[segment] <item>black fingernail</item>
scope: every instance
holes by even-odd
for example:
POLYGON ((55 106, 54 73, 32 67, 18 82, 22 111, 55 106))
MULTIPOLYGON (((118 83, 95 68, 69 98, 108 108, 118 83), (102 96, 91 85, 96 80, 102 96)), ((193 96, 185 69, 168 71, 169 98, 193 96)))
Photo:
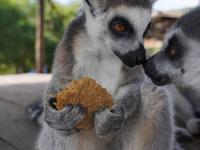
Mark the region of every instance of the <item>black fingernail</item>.
POLYGON ((83 106, 81 104, 77 104, 74 106, 81 107, 83 106))
POLYGON ((53 124, 49 121, 45 120, 45 122, 50 126, 53 124))
POLYGON ((56 110, 57 110, 57 108, 55 104, 49 104, 50 107, 56 110))
POLYGON ((119 113, 123 113, 123 108, 119 107, 121 108, 113 108, 109 111, 112 113, 119 114, 119 113))
POLYGON ((100 108, 98 112, 104 111, 108 108, 105 107, 102 107, 101 110, 100 108))
POLYGON ((57 99, 53 97, 49 99, 49 103, 57 103, 57 99))
POLYGON ((75 128, 76 133, 77 132, 80 132, 81 130, 82 129, 75 128))
POLYGON ((81 113, 85 113, 85 109, 81 106, 83 105, 78 104, 77 106, 79 109, 80 114, 81 113))
POLYGON ((49 106, 52 107, 52 108, 57 110, 56 103, 57 105, 57 99, 55 98, 50 98, 48 102, 49 106))
POLYGON ((118 113, 119 112, 119 108, 115 107, 113 108, 111 108, 110 112, 113 113, 118 113))
POLYGON ((85 113, 85 109, 82 107, 78 108, 80 109, 80 113, 85 113))
POLYGON ((116 109, 111 109, 110 112, 112 113, 116 113, 116 109))

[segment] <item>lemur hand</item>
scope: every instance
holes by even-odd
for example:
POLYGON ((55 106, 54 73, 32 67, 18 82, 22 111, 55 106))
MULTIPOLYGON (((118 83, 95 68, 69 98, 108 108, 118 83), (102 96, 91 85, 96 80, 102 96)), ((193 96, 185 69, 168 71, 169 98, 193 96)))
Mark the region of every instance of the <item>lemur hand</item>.
POLYGON ((67 105, 61 110, 60 111, 56 110, 55 104, 56 100, 57 99, 53 98, 49 100, 49 104, 47 104, 45 111, 45 122, 51 127, 56 130, 60 133, 64 135, 69 135, 74 134, 72 133, 79 131, 74 127, 83 120, 85 116, 85 112, 84 108, 79 105, 67 105))
POLYGON ((124 109, 120 107, 114 106, 113 109, 110 109, 106 108, 102 109, 98 112, 95 115, 95 129, 97 136, 101 138, 103 137, 107 137, 112 135, 121 129, 122 126, 125 120, 124 109))

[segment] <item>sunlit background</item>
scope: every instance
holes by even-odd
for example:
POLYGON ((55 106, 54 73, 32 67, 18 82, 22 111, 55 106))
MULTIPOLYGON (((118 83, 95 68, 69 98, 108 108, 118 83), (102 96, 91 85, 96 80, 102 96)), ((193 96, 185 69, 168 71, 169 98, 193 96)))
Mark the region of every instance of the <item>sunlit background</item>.
MULTIPOLYGON (((35 57, 35 50, 37 14, 38 8, 38 0, 0 0, 0 28, 4 30, 0 30, 0 43, 1 47, 0 56, 0 74, 11 74, 29 72, 36 72, 35 57)), ((81 4, 81 0, 45 0, 44 22, 44 42, 45 58, 43 68, 43 72, 47 73, 51 72, 52 61, 53 59, 54 51, 65 30, 67 26, 76 14, 81 4)), ((178 18, 177 13, 182 14, 187 10, 194 7, 199 4, 200 0, 158 0, 154 6, 154 11, 159 12, 173 12, 172 19, 175 15, 174 21, 178 18)), ((151 38, 155 36, 153 34, 148 42, 148 45, 153 45, 153 52, 155 48, 156 49, 154 45, 161 45, 162 40, 161 36, 157 37, 155 42, 154 40, 153 43, 151 38)), ((161 31, 156 28, 152 31, 157 34, 157 33, 162 32, 163 35, 165 31, 161 31)), ((168 28, 171 24, 171 20, 170 21, 170 25, 163 28, 168 28)), ((160 26, 159 24, 156 26, 160 26)))
MULTIPOLYGON (((200 1, 198 0, 158 0, 158 1, 155 5, 154 7, 156 11, 157 10, 166 11, 174 9, 179 9, 189 7, 193 7, 197 5, 197 3, 198 5, 200 1)), ((53 0, 60 3, 64 5, 67 5, 75 1, 80 1, 78 0, 53 0)))
MULTIPOLYGON (((36 120, 33 116, 40 112, 36 111, 31 115, 25 111, 30 104, 37 108, 42 106, 35 105, 37 101, 42 101, 45 90, 51 77, 51 68, 56 47, 63 35, 67 27, 71 21, 76 15, 79 8, 81 0, 0 0, 0 150, 35 150, 35 144, 39 131, 39 127, 32 120, 36 120), (41 2, 45 2, 43 11, 39 12, 39 6, 42 6, 41 2), (35 57, 36 51, 43 55, 45 57, 35 57), (36 36, 36 33, 43 33, 45 36, 36 36), (40 66, 41 70, 36 67, 36 61, 40 66), (42 45, 45 47, 37 47, 34 45, 42 45), (43 26, 45 30, 41 30, 43 26), (41 62, 37 61, 41 58, 41 62)), ((165 34, 170 27, 184 14, 194 7, 199 5, 200 0, 158 0, 154 7, 154 11, 152 17, 152 25, 144 41, 146 48, 151 55, 159 51, 165 34)), ((200 140, 195 139, 187 143, 192 146, 188 148, 185 148, 189 150, 199 150, 200 144, 200 140)))

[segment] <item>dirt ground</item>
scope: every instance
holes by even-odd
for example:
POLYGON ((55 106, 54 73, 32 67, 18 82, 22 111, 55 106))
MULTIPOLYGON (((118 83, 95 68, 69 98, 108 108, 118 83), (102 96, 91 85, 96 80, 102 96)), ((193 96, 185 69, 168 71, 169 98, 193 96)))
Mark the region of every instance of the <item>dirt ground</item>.
POLYGON ((28 116, 25 112, 25 107, 31 103, 37 100, 41 99, 48 82, 50 78, 50 75, 43 75, 37 74, 39 75, 29 74, 25 74, 21 75, 0 76, 0 150, 35 150, 35 143, 37 135, 38 135, 39 127, 32 122, 28 117, 28 116))
MULTIPOLYGON (((40 128, 31 121, 25 111, 26 106, 33 102, 41 99, 48 82, 52 75, 32 74, 21 74, 23 75, 18 75, 0 76, 0 150, 35 150, 35 144, 40 128)), ((195 139, 191 142, 185 143, 186 147, 186 150, 200 150, 200 140, 195 139)))

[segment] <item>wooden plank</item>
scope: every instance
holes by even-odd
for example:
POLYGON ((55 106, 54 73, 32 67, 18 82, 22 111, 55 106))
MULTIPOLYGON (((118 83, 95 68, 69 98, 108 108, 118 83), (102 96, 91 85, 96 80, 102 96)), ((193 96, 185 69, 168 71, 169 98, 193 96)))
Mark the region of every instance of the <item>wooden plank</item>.
POLYGON ((37 22, 36 29, 36 33, 35 50, 35 57, 36 69, 37 73, 43 73, 44 63, 45 58, 44 41, 44 8, 45 10, 44 5, 44 0, 38 0, 39 7, 38 12, 37 22))

